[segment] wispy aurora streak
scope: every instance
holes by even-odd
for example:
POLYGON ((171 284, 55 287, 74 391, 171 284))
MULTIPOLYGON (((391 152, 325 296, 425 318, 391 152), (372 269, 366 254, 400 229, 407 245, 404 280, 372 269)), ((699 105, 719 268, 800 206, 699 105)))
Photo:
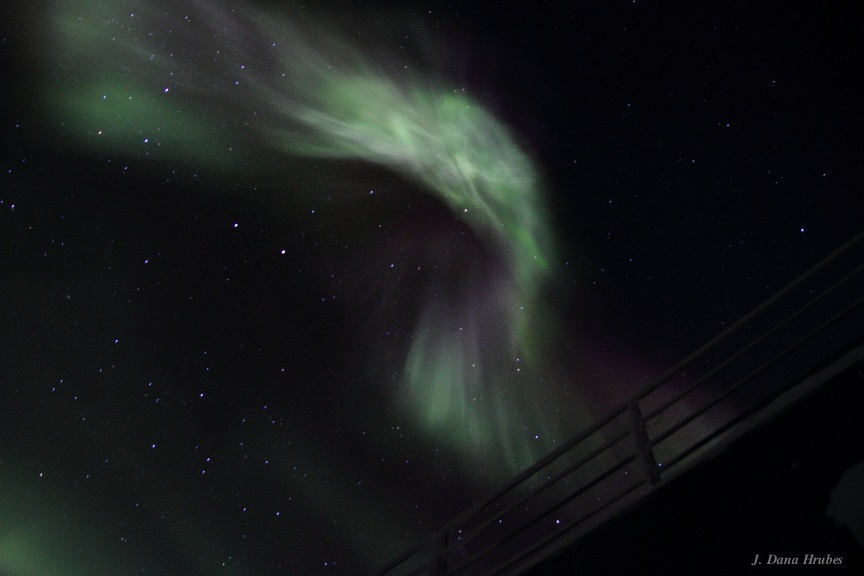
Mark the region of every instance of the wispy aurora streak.
POLYGON ((416 75, 396 58, 355 45, 316 24, 247 8, 193 0, 133 2, 117 0, 105 2, 59 2, 52 12, 56 45, 47 54, 63 54, 48 95, 57 125, 62 123, 77 146, 90 146, 96 150, 249 173, 252 160, 263 150, 310 158, 352 159, 383 166, 439 198, 482 240, 498 262, 497 269, 467 288, 453 288, 446 299, 431 291, 421 310, 404 368, 405 405, 418 418, 431 441, 445 443, 484 463, 485 472, 499 479, 531 463, 548 448, 546 406, 539 405, 540 355, 549 325, 543 310, 543 292, 554 256, 553 240, 535 167, 504 126, 469 97, 433 77, 416 75))

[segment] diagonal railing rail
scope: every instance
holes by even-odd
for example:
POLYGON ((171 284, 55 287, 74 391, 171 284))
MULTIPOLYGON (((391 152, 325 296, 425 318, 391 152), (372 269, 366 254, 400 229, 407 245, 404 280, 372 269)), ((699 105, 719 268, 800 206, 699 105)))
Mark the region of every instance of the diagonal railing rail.
POLYGON ((864 360, 864 236, 863 232, 672 368, 631 399, 508 482, 496 495, 478 503, 446 524, 435 536, 405 553, 380 570, 379 576, 458 576, 515 575, 559 551, 648 496, 654 489, 724 449, 729 443, 810 393, 830 378, 864 360))

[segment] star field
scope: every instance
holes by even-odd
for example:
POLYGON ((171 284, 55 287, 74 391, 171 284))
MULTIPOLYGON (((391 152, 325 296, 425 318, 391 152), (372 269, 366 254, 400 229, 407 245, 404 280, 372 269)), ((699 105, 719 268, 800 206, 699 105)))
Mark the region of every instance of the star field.
POLYGON ((96 5, 62 1, 10 6, 0 25, 2 57, 12 81, 4 86, 0 214, 0 574, 36 574, 369 574, 476 502, 788 283, 860 230, 862 206, 856 71, 861 63, 842 7, 721 5, 673 10, 636 2, 570 7, 509 5, 496 10, 405 2, 373 9, 346 2, 335 6, 113 1, 96 5))

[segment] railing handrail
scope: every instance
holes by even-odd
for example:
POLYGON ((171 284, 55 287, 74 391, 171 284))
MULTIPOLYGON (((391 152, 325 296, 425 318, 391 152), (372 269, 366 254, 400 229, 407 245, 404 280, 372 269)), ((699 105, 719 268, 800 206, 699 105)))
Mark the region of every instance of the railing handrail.
MULTIPOLYGON (((646 413, 642 412, 639 403, 681 374, 683 370, 725 341, 776 304, 783 304, 787 296, 857 246, 864 246, 863 232, 857 235, 757 307, 729 326, 603 417, 594 422, 508 481, 495 493, 479 501, 444 524, 435 534, 389 562, 378 574, 384 576, 413 559, 425 563, 414 568, 410 574, 442 574, 463 571, 505 543, 525 533, 550 513, 561 509, 624 466, 636 460, 642 463, 643 481, 614 497, 613 505, 631 503, 633 490, 644 484, 649 491, 660 482, 661 474, 656 460, 655 447, 718 407, 729 397, 741 389, 744 382, 754 378, 791 353, 819 336, 832 325, 863 306, 864 296, 856 298, 825 320, 807 328, 807 334, 764 361, 699 409, 695 409, 664 431, 650 438, 646 426, 648 421, 664 412, 746 356, 753 349, 779 332, 781 328, 797 321, 808 311, 842 288, 844 284, 861 275, 864 265, 853 261, 852 270, 822 289, 803 304, 797 303, 793 311, 741 347, 736 344, 736 351, 695 381, 679 390, 646 413), (451 567, 446 566, 448 554, 468 549, 468 545, 494 526, 495 521, 534 500, 538 500, 544 492, 609 450, 628 436, 633 438, 631 451, 618 454, 614 468, 594 470, 599 475, 573 493, 550 504, 540 502, 539 510, 527 522, 490 544, 483 544, 469 557, 451 567), (581 445, 594 435, 602 432, 625 413, 629 413, 628 429, 609 432, 609 437, 598 446, 586 447, 587 452, 559 470, 548 473, 548 482, 509 503, 506 509, 480 513, 513 494, 515 490, 581 445), (457 543, 451 542, 451 534, 461 526, 467 527, 457 543)), ((663 464, 667 469, 690 457, 706 446, 718 441, 742 421, 750 418, 777 394, 784 392, 766 391, 768 396, 732 417, 729 422, 714 427, 703 437, 663 464)), ((551 534, 530 545, 525 554, 531 554, 559 537, 551 534)), ((496 573, 519 562, 523 555, 515 559, 503 561, 491 569, 496 573)), ((605 508, 597 508, 567 528, 569 532, 590 517, 603 512, 605 508)))

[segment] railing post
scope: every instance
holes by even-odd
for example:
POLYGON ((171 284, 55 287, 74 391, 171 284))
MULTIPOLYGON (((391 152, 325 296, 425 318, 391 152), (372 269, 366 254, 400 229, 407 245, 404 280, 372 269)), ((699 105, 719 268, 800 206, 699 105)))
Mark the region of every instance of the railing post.
POLYGON ((638 401, 631 399, 628 403, 628 410, 630 414, 632 431, 638 453, 642 461, 644 470, 652 486, 657 484, 660 479, 657 465, 653 453, 639 406, 638 401))
POLYGON ((428 576, 439 576, 445 573, 446 565, 445 551, 449 543, 449 529, 445 528, 433 538, 431 549, 431 555, 429 563, 429 567, 428 576))

